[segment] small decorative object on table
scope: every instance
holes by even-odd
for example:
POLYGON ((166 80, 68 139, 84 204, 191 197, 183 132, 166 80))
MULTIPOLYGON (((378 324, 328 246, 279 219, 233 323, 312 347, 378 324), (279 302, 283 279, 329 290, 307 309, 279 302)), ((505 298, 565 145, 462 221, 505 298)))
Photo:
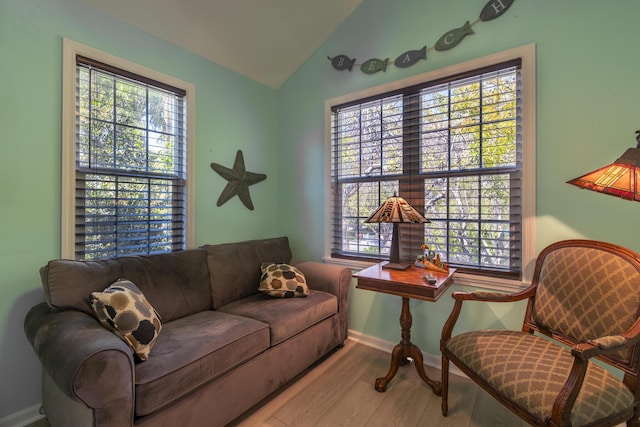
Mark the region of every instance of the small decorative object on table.
POLYGON ((432 285, 437 283, 437 280, 435 276, 431 274, 424 274, 422 278, 430 284, 432 284, 432 285))
MULTIPOLYGON (((423 255, 419 255, 416 260, 415 265, 418 267, 443 273, 448 273, 449 269, 448 264, 441 262, 439 254, 437 254, 432 250, 429 249, 428 245, 424 244, 420 248, 424 251, 423 255)), ((426 280, 426 274, 425 277, 426 280)))

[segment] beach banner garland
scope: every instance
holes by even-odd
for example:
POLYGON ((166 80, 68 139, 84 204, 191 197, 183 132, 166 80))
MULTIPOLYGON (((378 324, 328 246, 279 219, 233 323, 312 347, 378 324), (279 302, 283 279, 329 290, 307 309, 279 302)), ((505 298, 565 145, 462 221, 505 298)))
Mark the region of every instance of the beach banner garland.
MULTIPOLYGON (((419 49, 405 52, 398 56, 392 64, 399 68, 407 68, 417 63, 418 61, 427 59, 427 52, 432 50, 441 51, 445 51, 453 48, 459 44, 465 37, 474 33, 472 27, 480 21, 489 21, 497 18, 504 14, 515 0, 490 0, 484 7, 481 12, 479 17, 473 22, 466 21, 464 25, 458 28, 453 29, 447 32, 440 37, 433 47, 427 48, 426 45, 419 49)), ((373 74, 380 71, 385 71, 390 62, 389 58, 384 59, 374 58, 369 59, 361 64, 356 64, 356 59, 351 59, 346 55, 342 54, 332 57, 328 57, 334 69, 352 71, 354 66, 359 66, 362 72, 366 74, 373 74)))

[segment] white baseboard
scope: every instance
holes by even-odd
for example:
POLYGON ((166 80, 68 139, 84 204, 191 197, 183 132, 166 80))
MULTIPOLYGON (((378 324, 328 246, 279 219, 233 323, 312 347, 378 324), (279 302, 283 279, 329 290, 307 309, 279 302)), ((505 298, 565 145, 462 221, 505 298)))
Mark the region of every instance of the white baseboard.
MULTIPOLYGON (((390 354, 397 343, 393 343, 379 338, 367 335, 355 330, 349 329, 348 332, 348 339, 373 348, 386 352, 390 354)), ((423 352, 423 361, 425 365, 440 370, 441 368, 441 356, 423 352)), ((451 362, 449 369, 450 373, 464 378, 468 377, 454 365, 451 362)))
POLYGON ((45 417, 40 412, 41 404, 36 404, 15 413, 9 415, 0 419, 0 427, 24 427, 41 419, 45 417))

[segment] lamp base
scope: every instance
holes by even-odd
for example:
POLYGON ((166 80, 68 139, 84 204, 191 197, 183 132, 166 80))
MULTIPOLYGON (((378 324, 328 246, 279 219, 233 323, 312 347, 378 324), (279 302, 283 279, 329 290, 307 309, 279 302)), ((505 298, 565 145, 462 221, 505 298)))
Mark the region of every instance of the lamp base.
POLYGON ((410 267, 412 265, 409 263, 398 263, 386 262, 388 263, 382 265, 383 270, 384 269, 403 270, 404 270, 410 267))

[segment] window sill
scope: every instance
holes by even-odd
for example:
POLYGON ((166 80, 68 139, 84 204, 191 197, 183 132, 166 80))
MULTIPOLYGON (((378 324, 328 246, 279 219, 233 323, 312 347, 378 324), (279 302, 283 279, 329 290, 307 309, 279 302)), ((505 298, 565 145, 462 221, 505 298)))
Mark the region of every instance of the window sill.
MULTIPOLYGON (((525 282, 514 280, 503 279, 465 273, 456 273, 454 277, 454 283, 457 285, 468 286, 485 290, 494 290, 511 293, 522 290, 530 284, 525 282)), ((351 259, 335 258, 325 256, 322 260, 326 263, 340 265, 351 269, 355 271, 359 271, 370 266, 376 264, 371 262, 359 261, 351 259)))

